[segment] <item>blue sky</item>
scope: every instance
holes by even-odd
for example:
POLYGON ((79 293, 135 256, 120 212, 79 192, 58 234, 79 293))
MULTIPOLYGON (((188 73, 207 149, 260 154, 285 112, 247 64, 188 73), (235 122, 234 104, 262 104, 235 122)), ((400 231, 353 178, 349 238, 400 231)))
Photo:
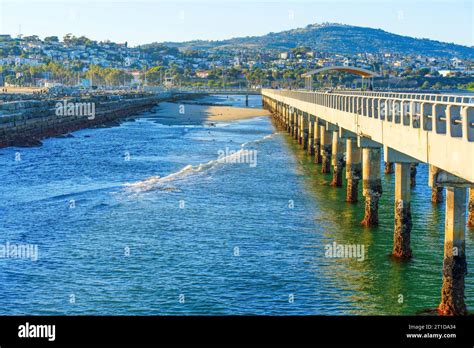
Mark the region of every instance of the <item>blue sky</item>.
POLYGON ((52 35, 56 35, 62 38, 67 32, 79 36, 84 35, 95 40, 104 40, 109 39, 116 42, 128 42, 132 45, 154 42, 171 41, 185 41, 195 39, 209 39, 214 40, 242 36, 260 35, 305 26, 312 23, 335 22, 383 29, 398 34, 457 43, 474 47, 474 0, 401 0, 397 1, 381 0, 352 1, 348 0, 299 0, 294 1, 206 0, 185 1, 181 0, 170 1, 150 0, 100 0, 96 1, 80 0, 51 0, 47 1, 35 0, 0 0, 0 33, 16 35, 20 32, 24 35, 36 34, 42 37, 52 35))

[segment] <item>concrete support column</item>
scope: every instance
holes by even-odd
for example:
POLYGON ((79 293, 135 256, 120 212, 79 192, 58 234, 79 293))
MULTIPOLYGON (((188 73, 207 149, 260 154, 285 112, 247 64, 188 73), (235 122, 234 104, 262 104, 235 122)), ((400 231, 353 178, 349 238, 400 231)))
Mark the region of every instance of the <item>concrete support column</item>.
POLYGON ((302 113, 301 116, 301 145, 303 149, 307 149, 308 147, 308 127, 309 115, 306 116, 305 113, 302 113))
POLYGON ((326 126, 321 124, 320 128, 321 136, 321 155, 322 159, 321 162, 322 164, 321 173, 330 173, 331 156, 332 148, 332 132, 328 130, 326 130, 326 126))
POLYGON ((362 177, 361 150, 358 146, 356 139, 348 138, 346 141, 346 171, 347 187, 346 202, 358 202, 358 186, 359 182, 362 177))
POLYGON ((287 130, 288 124, 288 114, 289 114, 288 110, 288 106, 285 106, 284 111, 284 113, 282 119, 282 124, 284 129, 287 130))
POLYGON ((365 198, 365 214, 364 218, 361 222, 362 225, 369 227, 378 225, 378 205, 379 199, 382 193, 382 188, 380 172, 381 151, 380 148, 363 148, 363 194, 365 198))
POLYGON ((411 188, 414 188, 416 185, 416 176, 418 163, 411 163, 410 170, 410 178, 411 178, 410 182, 411 188))
POLYGON ((386 175, 393 174, 394 172, 394 164, 391 162, 384 162, 384 174, 386 175))
POLYGON ((291 134, 291 115, 288 108, 287 109, 286 124, 286 128, 285 128, 287 132, 287 133, 291 134))
POLYGON ((286 105, 283 109, 283 112, 281 116, 281 125, 283 129, 286 129, 287 119, 287 107, 286 105))
POLYGON ((314 124, 314 139, 313 143, 314 145, 315 163, 319 165, 322 161, 321 152, 321 128, 317 119, 314 124))
POLYGON ((410 246, 410 237, 412 225, 411 217, 410 198, 410 163, 396 163, 395 174, 395 218, 394 237, 393 256, 404 259, 410 258, 412 254, 410 246))
POLYGON ((333 174, 333 178, 330 186, 341 187, 342 185, 342 176, 344 164, 344 146, 343 139, 339 135, 339 130, 333 131, 332 140, 332 156, 333 174))
POLYGON ((310 115, 308 115, 308 130, 307 141, 308 145, 307 146, 308 154, 312 156, 314 155, 314 135, 313 137, 314 124, 313 120, 312 120, 310 115))
POLYGON ((305 139, 305 117, 303 112, 301 112, 299 116, 299 135, 298 142, 304 150, 306 148, 305 139))
POLYGON ((296 127, 296 123, 295 114, 294 110, 290 107, 289 111, 290 115, 290 133, 293 138, 295 138, 296 127))
POLYGON ((301 146, 302 141, 301 140, 303 132, 301 130, 303 126, 301 125, 303 122, 303 118, 302 114, 298 111, 296 118, 298 119, 298 137, 296 139, 301 146))
POLYGON ((296 110, 294 110, 295 127, 294 128, 294 136, 295 140, 298 140, 299 138, 299 129, 300 125, 299 112, 296 110))
POLYGON ((430 165, 429 168, 429 174, 430 178, 429 179, 430 185, 432 189, 431 196, 431 202, 434 203, 441 203, 443 200, 443 187, 435 184, 436 182, 436 175, 439 173, 440 169, 432 165, 430 165))
POLYGON ((282 121, 283 115, 284 117, 285 109, 285 105, 281 104, 279 108, 279 112, 277 114, 277 120, 279 125, 281 126, 283 122, 282 121))
POLYGON ((290 132, 292 137, 295 138, 296 127, 296 123, 295 112, 290 106, 291 128, 291 132, 290 132))
POLYGON ((467 266, 465 252, 466 196, 466 188, 458 187, 446 187, 446 209, 445 232, 443 272, 443 281, 441 297, 441 301, 438 310, 441 315, 467 315, 466 306, 464 300, 465 276, 467 273, 467 266))
POLYGON ((468 210, 468 216, 467 223, 469 227, 474 227, 474 189, 472 186, 470 189, 469 187, 469 191, 468 210))
POLYGON ((276 118, 278 125, 281 125, 282 122, 281 121, 282 118, 284 113, 284 106, 282 105, 280 105, 278 112, 276 114, 276 118))

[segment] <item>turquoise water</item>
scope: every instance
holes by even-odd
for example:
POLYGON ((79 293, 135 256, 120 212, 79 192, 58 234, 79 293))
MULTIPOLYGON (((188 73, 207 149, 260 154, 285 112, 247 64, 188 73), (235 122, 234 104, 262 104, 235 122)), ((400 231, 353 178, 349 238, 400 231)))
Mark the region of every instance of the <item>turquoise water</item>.
MULTIPOLYGON (((345 189, 329 188, 330 176, 319 174, 320 168, 283 132, 277 131, 269 118, 262 117, 235 122, 219 123, 214 128, 203 125, 164 126, 159 122, 163 114, 152 113, 118 127, 80 130, 73 137, 48 139, 38 148, 9 148, 0 150, 0 217, 0 244, 30 244, 38 246, 38 260, 0 257, 0 315, 36 314, 185 315, 263 314, 280 315, 412 314, 438 305, 440 298, 443 245, 444 207, 431 205, 425 165, 418 166, 417 185, 413 192, 413 260, 406 263, 393 262, 388 256, 392 246, 393 220, 393 175, 383 177, 384 190, 380 212, 380 227, 366 230, 358 225, 363 215, 363 202, 351 204, 344 203, 345 189), (325 257, 325 245, 333 243, 365 245, 365 259, 325 257), (218 151, 256 154, 256 163, 233 163, 231 155, 218 162, 218 151)), ((474 304, 474 277, 470 273, 466 279, 466 302, 471 309, 474 304)), ((473 269, 473 230, 467 233, 468 268, 473 269)), ((222 103, 243 105, 243 97, 221 98, 222 103)), ((260 105, 260 97, 251 97, 250 106, 260 105)))

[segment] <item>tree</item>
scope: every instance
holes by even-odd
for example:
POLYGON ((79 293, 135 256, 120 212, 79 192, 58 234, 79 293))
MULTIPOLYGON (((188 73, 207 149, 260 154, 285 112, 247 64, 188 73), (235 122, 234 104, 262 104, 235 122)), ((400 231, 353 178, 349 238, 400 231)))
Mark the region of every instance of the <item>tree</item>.
POLYGON ((473 91, 474 89, 474 82, 470 82, 465 85, 461 87, 463 88, 471 91, 473 91))
POLYGON ((126 82, 131 80, 131 75, 122 70, 110 68, 108 68, 103 70, 102 74, 107 85, 112 86, 118 86, 122 85, 126 82))
POLYGON ((402 76, 411 76, 413 72, 413 69, 410 67, 406 67, 404 71, 399 75, 402 76))
POLYGON ((430 69, 428 68, 422 68, 418 70, 415 75, 418 76, 423 77, 430 73, 430 69))
POLYGON ((53 42, 59 42, 59 40, 57 36, 47 36, 49 37, 45 37, 44 42, 52 43, 53 42))
POLYGON ((26 42, 37 42, 41 41, 37 35, 33 35, 31 36, 27 36, 23 37, 23 40, 26 42))
POLYGON ((63 38, 63 42, 68 46, 72 44, 72 41, 74 37, 71 33, 66 34, 63 38))
POLYGON ((298 46, 300 47, 292 48, 291 50, 292 52, 295 56, 300 55, 304 55, 311 50, 310 49, 309 47, 302 46, 298 46))
POLYGON ((162 80, 161 80, 164 75, 165 70, 163 66, 156 66, 147 70, 147 83, 150 85, 158 85, 160 84, 162 80))

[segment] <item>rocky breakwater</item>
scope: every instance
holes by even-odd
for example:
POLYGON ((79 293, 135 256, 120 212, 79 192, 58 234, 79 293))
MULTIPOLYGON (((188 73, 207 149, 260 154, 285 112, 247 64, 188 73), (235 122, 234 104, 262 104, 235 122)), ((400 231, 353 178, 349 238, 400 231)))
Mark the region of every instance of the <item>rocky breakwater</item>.
POLYGON ((161 101, 175 99, 168 92, 158 93, 147 93, 129 92, 127 93, 116 93, 92 94, 70 97, 50 96, 52 97, 31 98, 27 100, 23 97, 9 101, 0 102, 0 147, 15 146, 20 146, 24 147, 41 145, 41 139, 66 134, 76 130, 110 124, 115 124, 124 118, 136 115, 153 107, 161 101))

